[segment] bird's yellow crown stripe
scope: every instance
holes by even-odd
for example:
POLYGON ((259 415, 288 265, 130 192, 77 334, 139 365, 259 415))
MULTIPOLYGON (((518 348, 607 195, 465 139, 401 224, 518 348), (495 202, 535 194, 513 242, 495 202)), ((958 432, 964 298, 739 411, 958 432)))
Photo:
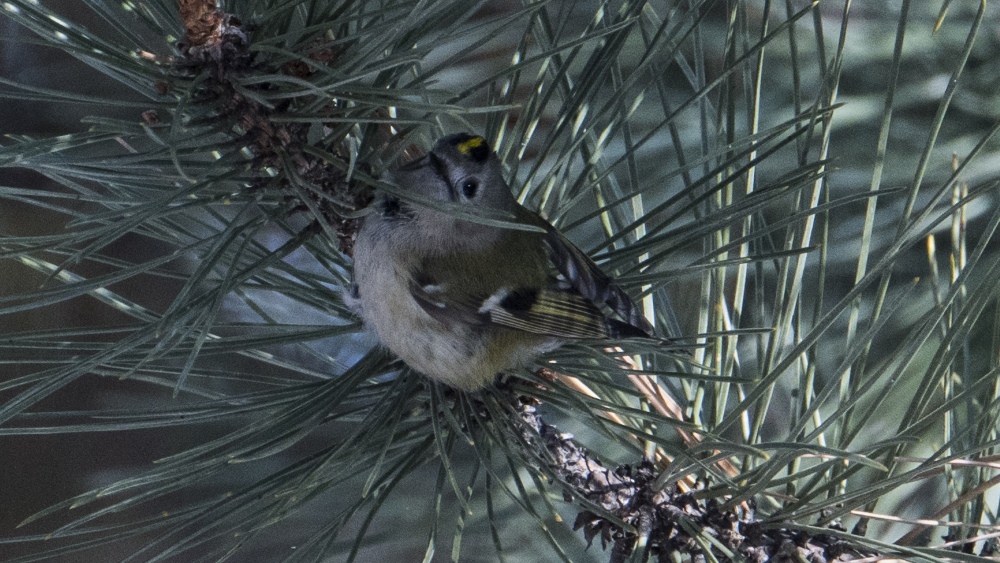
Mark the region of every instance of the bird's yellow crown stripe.
POLYGON ((474 150, 487 144, 487 142, 482 136, 474 136, 469 139, 456 145, 457 150, 462 154, 468 156, 474 150))

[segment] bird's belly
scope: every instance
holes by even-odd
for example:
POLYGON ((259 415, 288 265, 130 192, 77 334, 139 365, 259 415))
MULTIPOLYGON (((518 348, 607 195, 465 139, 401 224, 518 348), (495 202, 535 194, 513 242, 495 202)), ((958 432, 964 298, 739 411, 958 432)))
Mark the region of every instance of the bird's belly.
POLYGON ((413 298, 405 278, 393 272, 389 275, 368 271, 380 279, 357 279, 361 304, 361 315, 367 327, 372 330, 383 345, 414 369, 438 381, 463 389, 477 389, 492 380, 496 373, 509 366, 494 365, 487 352, 488 331, 458 323, 445 324, 429 316, 413 298), (373 286, 381 289, 377 294, 370 291, 373 286))

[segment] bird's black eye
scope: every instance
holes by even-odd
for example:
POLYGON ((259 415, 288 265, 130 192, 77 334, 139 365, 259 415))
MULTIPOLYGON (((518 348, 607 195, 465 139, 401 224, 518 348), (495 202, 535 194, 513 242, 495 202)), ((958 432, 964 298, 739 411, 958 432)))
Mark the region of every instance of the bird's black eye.
POLYGON ((461 190, 463 194, 466 199, 470 199, 474 197, 478 190, 479 186, 479 182, 475 179, 470 179, 462 180, 461 186, 461 190))

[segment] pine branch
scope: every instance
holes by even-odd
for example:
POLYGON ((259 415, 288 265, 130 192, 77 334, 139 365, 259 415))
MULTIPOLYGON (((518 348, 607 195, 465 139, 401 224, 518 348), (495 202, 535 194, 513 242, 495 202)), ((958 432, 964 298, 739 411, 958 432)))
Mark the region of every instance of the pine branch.
MULTIPOLYGON (((252 168, 257 174, 254 190, 277 190, 285 194, 289 214, 307 211, 314 213, 313 229, 332 229, 343 253, 349 256, 353 254, 353 241, 360 225, 357 212, 366 207, 372 198, 372 187, 349 182, 346 172, 350 158, 345 150, 324 154, 308 143, 309 123, 277 123, 274 118, 282 116, 291 104, 290 98, 266 104, 252 93, 264 94, 272 87, 268 82, 262 82, 250 88, 238 85, 239 79, 250 74, 264 75, 276 72, 305 81, 316 72, 312 65, 336 66, 338 50, 324 45, 310 52, 308 60, 291 61, 278 70, 255 63, 251 47, 251 33, 237 16, 221 10, 214 0, 179 0, 179 10, 185 29, 185 41, 178 45, 180 55, 174 62, 174 68, 182 77, 195 77, 205 73, 207 77, 191 95, 193 101, 205 104, 217 103, 217 120, 230 123, 242 134, 239 142, 245 143, 253 155, 252 168)), ((332 119, 339 113, 334 100, 324 107, 323 112, 332 119)), ((370 172, 370 168, 363 164, 363 172, 370 172)))
MULTIPOLYGON (((780 524, 759 521, 751 500, 746 503, 746 508, 724 509, 718 499, 699 495, 697 490, 684 492, 677 484, 669 490, 655 487, 659 471, 650 460, 608 469, 600 459, 576 443, 572 435, 562 433, 554 426, 545 422, 537 410, 539 402, 520 396, 514 405, 524 425, 522 437, 527 444, 543 446, 552 458, 551 469, 563 484, 567 499, 583 498, 601 508, 602 515, 586 509, 579 513, 573 527, 582 531, 589 544, 598 536, 604 548, 611 544, 610 563, 625 563, 636 549, 663 560, 674 554, 683 554, 698 560, 708 555, 726 561, 738 558, 758 562, 808 561, 812 563, 898 556, 898 554, 878 553, 861 544, 854 543, 839 536, 783 528, 780 524)), ((844 532, 843 526, 836 522, 827 525, 831 531, 844 532)))

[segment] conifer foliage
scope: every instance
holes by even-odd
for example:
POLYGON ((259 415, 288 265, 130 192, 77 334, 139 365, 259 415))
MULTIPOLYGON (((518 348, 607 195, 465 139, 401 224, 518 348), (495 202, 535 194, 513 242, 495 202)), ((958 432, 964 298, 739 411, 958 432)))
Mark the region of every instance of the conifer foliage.
POLYGON ((0 144, 0 443, 2 472, 32 493, 13 492, 0 533, 4 561, 625 561, 983 560, 997 553, 997 441, 1000 395, 997 289, 996 65, 987 2, 853 7, 851 2, 744 1, 186 0, 4 0, 0 13, 13 33, 0 44, 9 61, 47 50, 71 56, 77 65, 37 70, 60 87, 39 86, 27 72, 0 78, 0 98, 38 107, 85 108, 86 117, 53 134, 3 128, 0 144), (354 236, 377 191, 407 198, 382 173, 423 153, 438 136, 471 130, 491 141, 521 202, 543 215, 600 264, 640 305, 660 337, 565 346, 480 392, 465 393, 432 383, 372 343, 347 304, 354 236), (55 480, 73 491, 50 500, 45 478, 51 467, 70 467, 55 480), (103 94, 86 93, 82 76, 100 76, 103 94))

